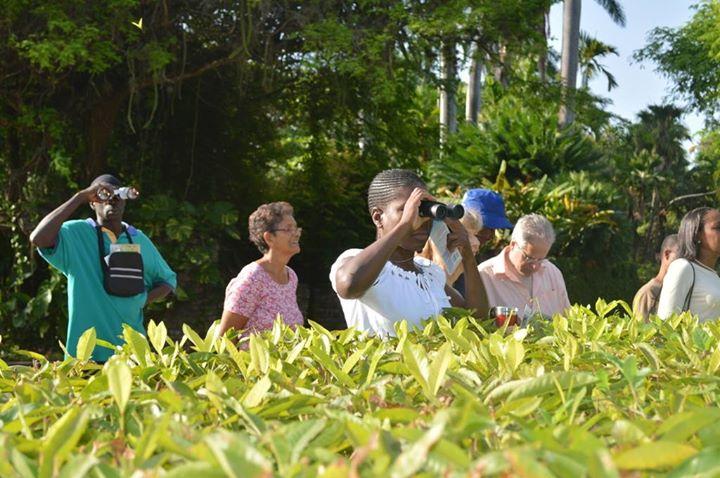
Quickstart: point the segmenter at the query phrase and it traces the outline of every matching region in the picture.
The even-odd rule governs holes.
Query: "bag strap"
[[[108,269],[108,266],[104,259],[104,241],[103,236],[102,229],[100,225],[96,225],[95,229],[97,234],[98,242],[99,257],[101,266],[101,270],[107,273]],[[124,232],[130,244],[134,243],[133,242],[127,228],[123,224],[123,228],[121,234]]]
[[[689,290],[686,296],[683,307],[682,312],[685,312],[689,310],[692,293],[694,288],[695,280],[695,271],[694,266],[692,263],[692,261],[688,261],[691,266],[693,277],[691,285]]]

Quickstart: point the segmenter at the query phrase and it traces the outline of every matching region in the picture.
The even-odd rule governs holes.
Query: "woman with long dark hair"
[[[720,315],[720,279],[716,270],[717,261],[720,257],[720,211],[707,207],[693,209],[682,218],[678,234],[678,258],[671,263],[664,279],[658,307],[658,316],[665,319],[673,314],[688,311],[699,317],[700,321],[716,320]]]
[[[487,300],[466,229],[455,219],[444,219],[450,231],[447,240],[448,249],[456,248],[461,252],[463,265],[466,275],[466,296],[464,297],[446,283],[445,273],[440,266],[415,254],[421,251],[428,239],[432,221],[419,215],[419,207],[422,200],[432,200],[423,181],[412,171],[399,169],[385,170],[375,176],[368,190],[368,206],[371,218],[376,228],[376,241],[363,249],[350,249],[341,254],[331,268],[330,280],[339,297],[348,326],[382,336],[395,335],[394,324],[405,319],[411,327],[419,325],[422,320],[440,314],[444,308],[452,306],[470,308],[483,315],[487,313]]]

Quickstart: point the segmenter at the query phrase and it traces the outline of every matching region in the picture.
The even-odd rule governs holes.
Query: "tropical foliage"
[[[533,322],[529,329],[506,330],[470,318],[458,310],[426,324],[422,331],[408,333],[404,323],[398,326],[396,339],[367,338],[355,331],[329,332],[318,325],[292,330],[277,322],[271,331],[236,342],[228,337],[216,337],[214,327],[203,337],[186,326],[179,342],[169,339],[164,323],[150,323],[147,339],[128,328],[124,332],[126,343],[104,366],[86,361],[97,342],[92,328],[80,340],[77,357],[54,363],[33,352],[23,352],[34,365],[0,364],[0,473],[4,476],[129,476],[136,472],[169,476],[467,476],[621,476],[634,472],[688,476],[714,476],[720,468],[716,445],[720,439],[720,416],[716,375],[720,365],[720,326],[716,323],[699,324],[689,316],[646,322],[624,315],[628,304],[597,302],[594,310],[575,306],[567,316]]]
[[[660,238],[675,229],[684,212],[715,197],[720,143],[711,122],[691,164],[683,145],[688,133],[682,124],[682,107],[652,104],[636,119],[623,120],[608,113],[607,100],[582,87],[572,94],[573,123],[559,128],[557,112],[568,96],[547,40],[547,13],[553,0],[453,1],[449,2],[361,1],[278,2],[234,0],[214,9],[213,2],[109,0],[88,3],[78,0],[7,0],[0,3],[0,285],[0,329],[6,342],[56,355],[66,327],[65,280],[39,259],[28,243],[29,233],[42,217],[99,173],[109,170],[141,189],[141,199],[128,207],[127,220],[149,233],[180,277],[178,296],[151,312],[162,315],[173,334],[184,320],[205,325],[218,316],[226,281],[257,256],[245,233],[246,218],[260,203],[276,200],[289,200],[304,231],[302,250],[292,264],[315,305],[331,292],[327,276],[330,265],[342,250],[370,243],[375,235],[365,207],[365,190],[374,173],[391,166],[420,170],[435,191],[459,197],[467,187],[493,186],[506,195],[512,221],[525,212],[543,212],[554,219],[560,235],[552,254],[565,273],[572,302],[588,304],[598,296],[628,299],[648,277]],[[656,31],[639,59],[652,61],[676,83],[678,94],[709,115],[716,105],[711,84],[720,69],[717,59],[717,1],[702,1],[692,21],[678,29]],[[614,51],[601,33],[578,50],[580,75],[613,77],[601,60]],[[474,105],[467,122],[457,121],[457,132],[445,127],[442,145],[439,109],[462,111],[464,92]],[[617,24],[625,23],[622,1],[597,1]],[[477,73],[473,85],[463,85],[457,72],[471,64]],[[329,325],[328,317],[313,313],[309,318]]]

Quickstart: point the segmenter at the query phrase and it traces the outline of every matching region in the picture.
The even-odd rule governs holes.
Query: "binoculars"
[[[116,196],[124,200],[134,200],[139,196],[139,192],[133,187],[124,186],[114,190],[110,190],[103,187],[98,190],[96,194],[99,200],[103,201],[107,201]]]
[[[441,220],[446,218],[459,219],[463,217],[464,213],[464,209],[462,205],[448,205],[438,202],[426,200],[422,200],[419,207],[419,215],[422,217],[430,217],[437,220]]]

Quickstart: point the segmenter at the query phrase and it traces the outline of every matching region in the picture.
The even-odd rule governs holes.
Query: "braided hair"
[[[372,213],[373,208],[384,206],[396,198],[401,189],[413,189],[417,187],[425,189],[428,187],[414,171],[403,169],[389,169],[381,172],[376,175],[372,181],[368,189],[368,209]]]

